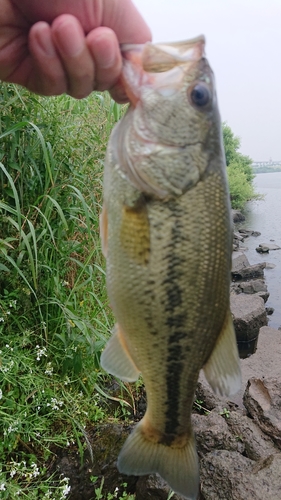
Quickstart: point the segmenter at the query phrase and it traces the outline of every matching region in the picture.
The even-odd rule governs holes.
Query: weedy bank
[[[124,110],[105,94],[95,93],[79,102],[65,96],[50,99],[33,95],[12,85],[0,84],[0,499],[64,499],[70,492],[69,478],[51,474],[51,467],[57,449],[77,448],[82,462],[87,443],[86,425],[107,420],[105,384],[109,381],[99,367],[100,354],[110,334],[113,320],[106,296],[104,262],[101,252],[98,226],[102,192],[103,161],[110,131]],[[101,482],[95,489],[95,498],[120,498],[131,500],[132,496],[114,491],[105,496]],[[124,401],[116,410],[115,417],[128,414]],[[230,149],[236,151],[238,146],[230,136]],[[250,196],[247,191],[243,200]]]
[[[103,160],[110,130],[124,110],[106,95],[96,93],[83,101],[76,101],[66,96],[50,99],[33,95],[12,85],[1,84],[0,89],[0,498],[27,498],[65,498],[69,492],[68,478],[52,477],[48,469],[55,447],[78,446],[82,460],[86,444],[84,427],[89,423],[105,419],[105,408],[100,402],[105,380],[99,368],[99,356],[110,333],[113,320],[106,296],[104,266],[98,231],[102,186]]]

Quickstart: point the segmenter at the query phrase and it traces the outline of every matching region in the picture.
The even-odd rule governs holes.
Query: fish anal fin
[[[113,333],[106,346],[101,356],[101,365],[104,370],[113,375],[119,378],[124,381],[130,382],[134,382],[139,378],[140,372],[136,366],[130,355],[120,328],[118,324],[116,324]]]
[[[228,396],[237,392],[241,386],[241,372],[236,337],[230,310],[229,310],[226,316],[223,328],[217,341],[213,351],[203,368],[207,380],[215,393],[224,396]]]
[[[107,257],[108,237],[108,221],[107,210],[105,205],[103,205],[102,211],[100,215],[100,233],[102,249],[102,252],[105,258]]]
[[[191,500],[196,500],[198,495],[199,481],[199,476],[198,459],[196,449],[195,440],[193,434],[186,440],[183,446],[170,446],[163,444],[155,439],[147,439],[144,430],[146,416],[142,421],[138,423],[131,435],[127,439],[119,455],[117,465],[120,472],[129,475],[144,475],[158,472],[174,491]]]
[[[128,256],[130,258],[138,264],[143,265],[148,265],[150,254],[150,228],[147,208],[145,200],[141,197],[133,207],[124,205],[122,210],[121,237],[121,243],[124,250]]]

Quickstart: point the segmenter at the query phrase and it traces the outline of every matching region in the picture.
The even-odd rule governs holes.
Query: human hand
[[[150,30],[130,0],[0,0],[0,80],[21,84],[34,92],[46,95],[55,95],[66,93],[77,98],[85,97],[93,90],[109,90],[117,101],[124,102],[126,98],[123,89],[118,81],[122,64],[119,43],[143,43],[151,39]]]

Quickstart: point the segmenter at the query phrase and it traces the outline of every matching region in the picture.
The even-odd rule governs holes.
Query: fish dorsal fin
[[[212,353],[207,362],[203,368],[206,378],[215,393],[224,396],[228,396],[237,392],[241,386],[241,372],[238,352],[235,332],[230,310],[229,310],[222,330]]]
[[[113,375],[119,378],[124,381],[130,382],[134,382],[139,378],[140,372],[131,357],[121,330],[118,324],[116,324],[112,336],[109,340],[101,356],[101,365],[104,370]]]

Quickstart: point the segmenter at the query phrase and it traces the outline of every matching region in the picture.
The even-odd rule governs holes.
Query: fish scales
[[[203,43],[201,38],[187,43],[195,47],[192,62],[186,61],[187,70],[182,66],[176,76],[182,83],[174,99],[173,91],[164,89],[165,104],[173,108],[164,111],[165,123],[159,112],[158,94],[152,96],[155,83],[150,80],[145,91],[113,132],[108,149],[104,179],[104,206],[101,221],[101,232],[104,251],[107,259],[107,283],[109,299],[117,320],[115,331],[102,356],[102,365],[111,373],[125,380],[136,380],[141,371],[147,394],[147,412],[125,444],[118,461],[119,469],[123,472],[137,475],[158,472],[167,480],[173,489],[188,498],[196,499],[198,488],[198,466],[191,423],[191,411],[199,373],[202,367],[213,389],[226,394],[239,387],[240,375],[236,343],[229,307],[230,262],[232,239],[229,204],[219,120],[209,66],[197,48]],[[200,118],[196,121],[193,106],[185,96],[194,81],[210,85],[212,93],[212,105],[207,110],[195,109]],[[191,118],[194,122],[190,133],[189,113],[184,113],[184,122],[180,123],[180,104],[191,109]],[[151,100],[153,113],[147,123],[145,105]],[[138,63],[137,71],[143,71],[144,64]],[[163,101],[160,83],[160,106]],[[188,132],[181,131],[185,125]]]

